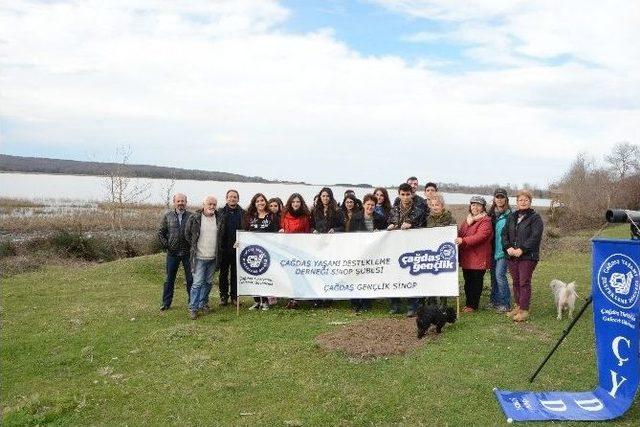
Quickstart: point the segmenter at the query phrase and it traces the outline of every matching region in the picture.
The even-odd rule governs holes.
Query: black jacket
[[[195,272],[197,246],[200,234],[201,220],[201,216],[203,212],[203,209],[199,209],[190,216],[185,228],[185,238],[189,245],[190,251],[190,263],[192,272]],[[216,218],[218,234],[217,235],[217,240],[215,260],[216,265],[214,269],[217,269],[219,265],[219,259],[218,254],[220,253],[221,243],[220,235],[221,231],[221,225],[220,216],[217,210],[214,214]]]
[[[419,195],[414,193],[413,198],[413,202],[416,207],[422,211],[422,215],[419,219],[419,223],[418,227],[422,227],[426,226],[427,218],[430,212],[430,209],[426,200]],[[394,208],[400,204],[400,198],[396,196],[393,206]]]
[[[171,256],[181,256],[189,252],[189,245],[185,238],[184,233],[185,227],[188,220],[192,213],[188,211],[183,212],[182,223],[179,222],[178,216],[174,208],[174,210],[166,212],[162,218],[159,230],[158,229],[157,237],[162,248]]]
[[[280,229],[279,216],[272,214],[274,213],[269,212],[263,219],[259,219],[257,216],[252,218],[245,214],[245,222],[243,226],[243,230],[253,232],[276,232]]]
[[[365,224],[364,217],[363,213],[359,212],[352,217],[351,222],[350,231],[368,231]],[[387,226],[388,226],[387,221],[383,216],[375,212],[374,211],[373,218],[373,224],[374,230],[386,230]]]
[[[311,216],[311,228],[319,233],[326,233],[333,228],[335,232],[340,232],[344,231],[344,223],[342,211],[340,209],[336,210],[331,218],[329,218],[321,211],[314,209]]]
[[[236,239],[235,232],[231,235],[227,236],[226,223],[231,210],[226,204],[225,206],[217,210],[218,228],[219,233],[218,236],[218,245],[219,251],[234,251],[233,245],[235,244]],[[243,230],[245,219],[246,211],[238,205],[236,209],[240,209],[240,223],[237,230]]]
[[[528,209],[524,212],[524,216],[518,224],[518,210],[514,211],[508,216],[506,224],[502,232],[502,241],[505,254],[508,248],[522,249],[523,253],[519,258],[510,257],[510,259],[539,260],[540,245],[544,226],[541,216],[532,209]]]
[[[405,221],[410,223],[412,227],[410,228],[417,228],[422,227],[426,219],[426,215],[424,211],[414,202],[411,207],[408,215]],[[394,224],[399,229],[402,223],[400,216],[400,204],[392,208],[391,213],[389,217],[388,224]]]

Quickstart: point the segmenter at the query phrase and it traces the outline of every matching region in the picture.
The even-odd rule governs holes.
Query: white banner
[[[454,240],[458,234],[455,226],[433,228],[389,231],[324,234],[299,234],[238,232],[237,267],[238,295],[285,297],[299,299],[335,299],[446,296],[458,296],[458,254]]]

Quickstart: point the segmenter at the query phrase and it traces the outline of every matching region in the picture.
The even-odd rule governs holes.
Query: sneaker
[[[198,316],[197,311],[193,310],[190,310],[189,313],[189,318],[192,320],[196,320]]]
[[[415,317],[416,315],[416,310],[412,309],[409,309],[406,314],[406,317]]]
[[[269,304],[267,303],[261,305],[261,309],[262,311],[266,311],[270,309]]]
[[[164,305],[163,304],[160,308],[160,311],[165,311],[169,309],[171,307]]]
[[[260,309],[261,305],[262,304],[255,302],[257,303],[254,303],[250,308],[249,306],[249,310],[255,310]]]
[[[227,306],[228,304],[228,298],[220,298],[219,305],[220,306]]]
[[[211,309],[209,306],[210,305],[205,305],[201,310],[203,314],[207,314],[211,313],[212,310]]]
[[[473,307],[465,306],[463,310],[464,313],[471,313],[475,312],[475,309],[471,308]]]

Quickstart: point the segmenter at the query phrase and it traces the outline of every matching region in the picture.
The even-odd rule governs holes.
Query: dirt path
[[[352,357],[360,359],[369,359],[386,356],[403,354],[423,345],[431,339],[431,334],[419,341],[416,335],[416,324],[415,319],[392,319],[386,318],[384,319],[373,319],[360,321],[342,326],[336,330],[320,335],[315,339],[319,346],[330,351],[342,351]]]

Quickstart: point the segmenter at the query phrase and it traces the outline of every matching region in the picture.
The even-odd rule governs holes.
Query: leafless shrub
[[[598,165],[594,159],[590,159],[584,154],[579,154],[563,177],[549,188],[552,204],[548,217],[550,225],[566,230],[574,230],[582,228],[601,226],[604,222],[604,212],[611,208],[638,209],[640,202],[640,172],[635,165],[634,158],[640,150],[637,145],[617,144],[605,159],[609,165],[608,168]],[[623,154],[629,158],[623,159]]]
[[[105,185],[107,190],[107,202],[105,205],[106,209],[111,213],[112,227],[113,231],[123,231],[125,228],[124,223],[125,212],[128,206],[137,203],[144,202],[149,196],[150,184],[140,184],[137,179],[131,177],[126,174],[128,162],[131,156],[131,147],[122,147],[116,148],[116,156],[118,160],[108,171]]]

